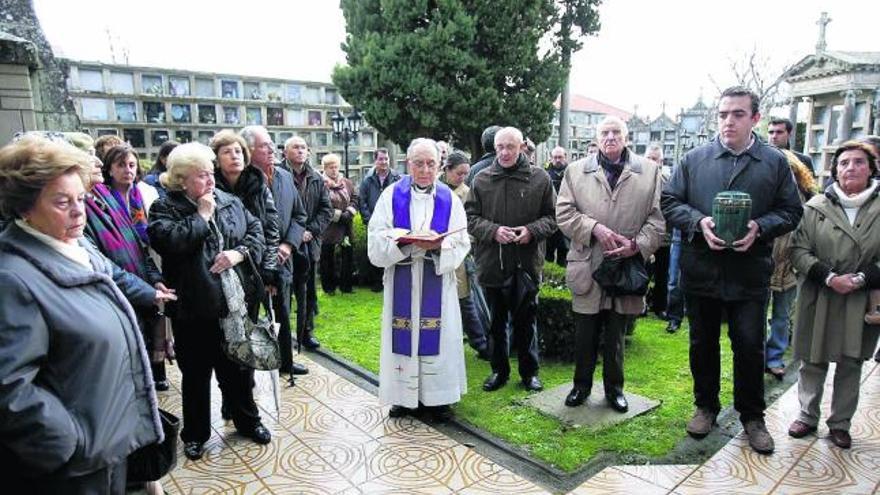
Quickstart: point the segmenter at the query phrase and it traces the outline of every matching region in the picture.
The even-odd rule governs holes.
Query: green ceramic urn
[[[715,225],[714,231],[715,235],[726,242],[726,247],[731,248],[734,241],[741,239],[748,233],[748,224],[751,214],[751,199],[748,193],[736,191],[722,191],[717,194],[713,201],[712,215]]]

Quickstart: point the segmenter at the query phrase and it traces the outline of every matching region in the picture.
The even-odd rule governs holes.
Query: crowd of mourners
[[[294,348],[318,349],[316,281],[328,295],[351,293],[357,280],[382,293],[379,396],[392,418],[411,415],[444,422],[467,389],[463,341],[492,366],[481,387],[486,394],[508,385],[514,351],[520,385],[531,392],[544,389],[539,374],[538,293],[545,261],[563,265],[572,299],[575,365],[565,407],[606,407],[626,413],[624,346],[638,316],[652,309],[674,334],[687,321],[695,409],[685,431],[697,440],[711,434],[718,416],[721,369],[720,332],[725,321],[732,349],[734,405],[753,450],[771,455],[775,443],[765,424],[764,374],[783,379],[790,338],[801,409],[787,431],[795,439],[816,433],[828,364],[835,363],[831,405],[825,421],[832,444],[849,449],[863,361],[874,356],[880,320],[880,227],[878,136],[838,144],[826,176],[816,177],[810,157],[788,149],[793,127],[788,119],[770,118],[766,140],[754,131],[761,119],[757,96],[736,86],[719,95],[716,138],[691,150],[672,168],[664,163],[662,146],[650,145],[642,157],[627,146],[627,123],[609,115],[598,125],[595,143],[586,157],[568,164],[565,148],[553,148],[548,165],[535,164],[535,146],[515,127],[489,126],[481,136],[485,155],[473,158],[441,141],[418,137],[406,148],[406,174],[394,169],[387,149],[377,149],[374,166],[357,186],[340,172],[340,156],[329,153],[313,164],[308,143],[299,136],[288,139],[279,158],[269,132],[260,125],[218,132],[208,144],[165,142],[150,169],[141,168],[136,150],[116,136],[93,138],[81,133],[25,133],[0,150],[0,454],[9,486],[28,486],[33,493],[122,493],[135,488],[161,494],[157,481],[131,478],[130,457],[169,440],[156,393],[170,393],[165,364],[176,363],[181,373],[183,454],[193,461],[201,458],[211,433],[211,376],[215,375],[222,397],[222,415],[242,435],[261,445],[273,442],[254,400],[254,369],[231,357],[227,337],[239,310],[254,321],[269,312],[279,324],[279,371],[291,380],[310,371],[295,359]],[[730,238],[730,218],[714,217],[721,197],[746,197],[740,233]],[[355,225],[366,225],[368,267],[355,266]],[[601,353],[603,399],[588,402]],[[646,303],[647,276],[655,280]]]

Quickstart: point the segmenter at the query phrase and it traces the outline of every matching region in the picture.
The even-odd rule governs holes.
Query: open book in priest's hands
[[[465,227],[440,234],[432,230],[415,232],[406,229],[398,228],[392,229],[389,237],[400,245],[405,245],[417,242],[439,242],[449,235],[465,230],[467,228]]]

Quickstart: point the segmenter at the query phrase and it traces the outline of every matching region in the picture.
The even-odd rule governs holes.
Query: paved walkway
[[[274,433],[272,444],[261,446],[235,434],[233,426],[220,419],[219,391],[214,386],[212,409],[213,432],[201,461],[188,461],[180,451],[178,468],[162,481],[167,493],[233,493],[240,494],[303,493],[330,494],[431,493],[493,494],[549,492],[421,422],[410,418],[388,419],[387,408],[380,407],[376,397],[320,365],[302,358],[312,371],[292,388],[281,386],[281,408],[277,412],[266,373],[258,373],[256,394],[265,425]],[[880,477],[880,369],[873,361],[865,365],[860,406],[853,424],[854,447],[847,452],[836,448],[825,437],[827,430],[820,427],[819,435],[795,441],[784,433],[797,410],[796,387],[789,389],[768,411],[768,427],[776,440],[777,451],[772,457],[754,454],[741,434],[700,466],[616,466],[605,469],[570,493],[682,494],[707,493],[876,493]],[[172,390],[159,394],[162,407],[180,415],[179,371],[174,367],[169,368]]]

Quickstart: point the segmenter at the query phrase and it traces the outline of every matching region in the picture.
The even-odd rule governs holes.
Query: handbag
[[[643,296],[647,293],[649,280],[643,257],[638,254],[624,258],[604,258],[597,270],[592,274],[593,278],[608,295],[615,296],[621,296],[632,295]]]
[[[520,252],[518,246],[516,247],[517,259],[516,268],[512,274],[506,277],[500,290],[502,295],[508,302],[511,314],[516,315],[518,311],[530,308],[529,303],[534,304],[539,290],[538,284],[525,268],[524,269],[519,257]],[[502,253],[499,249],[499,257]]]
[[[264,290],[258,299],[266,309],[267,316],[260,317],[256,315],[252,318],[248,311],[248,306],[239,272],[233,269],[228,269],[220,273],[221,288],[227,304],[228,314],[219,321],[223,336],[222,348],[229,359],[241,365],[258,370],[274,370],[280,368],[281,356],[277,335],[277,327],[274,321],[274,312]],[[241,264],[248,263],[244,268],[249,270],[254,277],[260,277],[255,264],[249,253],[244,253],[245,260]],[[218,228],[214,225],[212,230],[217,238],[219,246],[223,246],[223,238]]]
[[[144,446],[133,452],[127,457],[127,481],[139,483],[159,480],[173,469],[177,463],[177,446],[180,423],[179,418],[173,414],[160,408],[158,410],[164,434],[164,441]]]

